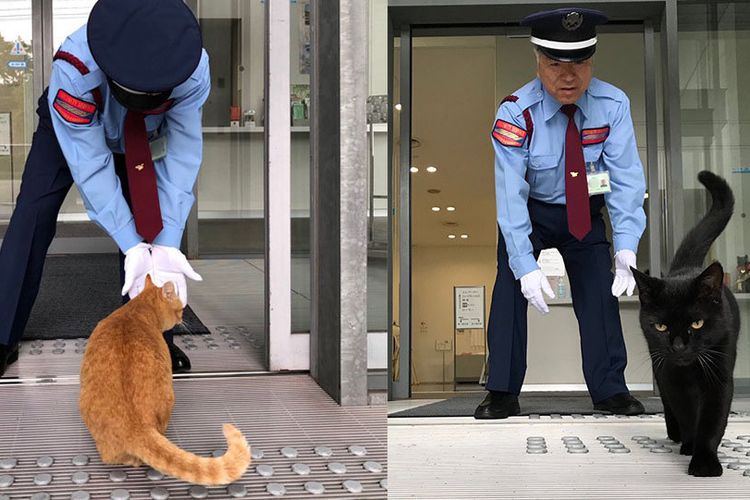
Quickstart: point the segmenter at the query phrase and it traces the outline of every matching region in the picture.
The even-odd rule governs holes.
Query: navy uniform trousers
[[[39,290],[46,254],[55,234],[58,213],[65,198],[73,183],[72,175],[57,140],[51,120],[46,89],[38,102],[39,123],[34,135],[22,178],[21,187],[11,219],[0,249],[0,345],[10,346],[20,341]],[[129,203],[124,155],[115,155],[116,171],[121,180],[124,196]],[[120,253],[120,290],[124,282],[124,255]],[[171,332],[167,332],[164,337],[168,342],[172,341]],[[125,295],[123,303],[128,301]]]
[[[569,278],[574,310],[579,324],[584,376],[593,402],[597,403],[619,393],[627,392],[624,376],[626,353],[620,320],[618,299],[611,294],[613,279],[611,257],[602,212],[605,203],[602,195],[591,197],[592,230],[583,240],[579,241],[568,232],[566,207],[529,199],[528,207],[532,228],[531,239],[535,259],[543,249],[555,247],[562,255]],[[500,231],[497,251],[498,271],[493,293],[488,327],[489,357],[489,374],[486,389],[519,395],[526,371],[527,337],[527,301],[521,291],[520,280],[516,280],[509,266],[509,259],[502,234]],[[534,332],[548,337],[557,332]]]

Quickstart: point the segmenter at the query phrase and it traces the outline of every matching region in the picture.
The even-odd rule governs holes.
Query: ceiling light
[[[455,234],[452,234],[448,235],[448,238],[451,239],[455,239],[456,237],[456,235]]]
[[[463,239],[467,239],[469,236],[466,234],[462,234],[461,237]]]
[[[428,166],[426,169],[427,172],[431,173],[435,173],[437,170],[437,168],[433,166]]]
[[[410,170],[411,173],[416,173],[420,170],[416,167],[411,167]]]
[[[447,212],[448,211],[452,211],[451,212],[456,210],[456,208],[452,206],[450,206],[446,207]]]
[[[397,111],[401,111],[402,107],[403,106],[399,103],[397,103],[396,105],[395,103],[395,108]]]
[[[440,207],[434,206],[433,208],[432,206],[432,211],[437,212],[441,211],[440,210]]]

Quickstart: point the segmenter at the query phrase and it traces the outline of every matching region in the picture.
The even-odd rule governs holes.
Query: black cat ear
[[[638,287],[640,300],[642,301],[649,301],[657,291],[661,289],[663,285],[660,279],[651,277],[632,267],[630,267]]]
[[[714,262],[700,274],[696,280],[700,288],[699,292],[701,296],[715,299],[719,299],[723,285],[724,274],[723,268],[719,262]]]

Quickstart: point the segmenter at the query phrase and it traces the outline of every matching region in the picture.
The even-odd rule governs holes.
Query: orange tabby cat
[[[229,484],[241,477],[250,463],[250,450],[241,432],[232,424],[224,424],[223,431],[228,443],[228,451],[220,458],[204,458],[178,448],[163,435],[166,431],[174,402],[170,354],[162,333],[182,321],[182,305],[172,283],[167,283],[163,288],[155,287],[147,276],[145,291],[98,323],[88,342],[81,368],[80,412],[95,442],[104,463],[138,466],[143,462],[164,473],[196,484],[209,485]]]

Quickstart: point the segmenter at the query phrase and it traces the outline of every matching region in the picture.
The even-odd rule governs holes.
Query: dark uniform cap
[[[528,16],[521,21],[521,25],[531,26],[531,42],[536,45],[543,54],[553,59],[565,62],[573,62],[585,60],[593,56],[596,48],[596,26],[607,22],[608,18],[602,11],[582,8],[565,8],[536,13]]]
[[[152,93],[169,91],[188,79],[198,65],[201,57],[202,43],[200,27],[194,15],[182,0],[99,0],[94,6],[88,19],[87,32],[89,47],[96,63],[108,77],[129,90]]]

